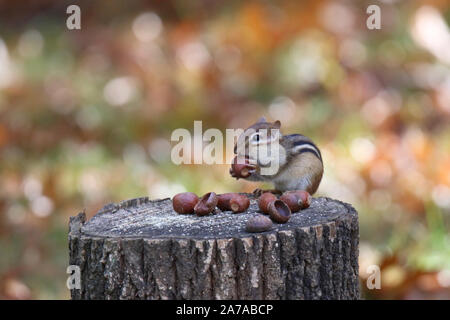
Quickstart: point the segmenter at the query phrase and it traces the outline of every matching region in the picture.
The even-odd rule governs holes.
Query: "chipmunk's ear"
[[[266,123],[267,121],[265,117],[261,117],[257,122],[258,123]]]
[[[278,129],[281,127],[281,122],[279,120],[275,120],[277,121],[273,122],[274,127]]]

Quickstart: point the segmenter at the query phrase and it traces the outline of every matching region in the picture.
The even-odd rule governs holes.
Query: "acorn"
[[[294,192],[284,192],[281,197],[280,195],[280,200],[281,200],[286,203],[286,204],[290,209],[292,213],[297,212],[302,209],[303,204],[302,200],[298,194]]]
[[[231,211],[233,211],[233,213],[239,213],[243,212],[247,210],[250,204],[250,200],[246,196],[237,194],[238,195],[231,198],[229,204]]]
[[[249,232],[253,233],[258,232],[263,232],[268,230],[272,228],[273,224],[271,220],[271,219],[266,216],[259,214],[259,215],[252,217],[247,221],[246,226],[246,231]]]
[[[190,214],[194,213],[194,208],[198,202],[199,200],[198,196],[194,193],[190,192],[183,192],[185,193],[180,193],[175,195],[172,200],[173,205],[173,209],[178,213],[183,214]]]
[[[277,198],[274,194],[269,192],[265,192],[259,197],[258,201],[258,205],[262,213],[268,214],[269,212],[269,207],[268,207],[270,202],[277,200]]]
[[[310,205],[312,197],[311,196],[307,191],[301,190],[295,190],[291,191],[286,191],[280,198],[280,200],[284,201],[289,207],[291,210],[291,212],[296,212],[302,209],[308,208]]]
[[[217,207],[223,211],[231,210],[229,206],[229,203],[230,199],[236,195],[236,193],[226,193],[218,195],[218,202]]]
[[[286,203],[281,200],[276,200],[269,203],[269,214],[271,219],[276,222],[281,223],[285,223],[289,220],[291,215],[291,211],[289,207]]]
[[[246,178],[250,176],[252,172],[257,168],[253,165],[249,163],[247,158],[244,159],[236,157],[233,160],[232,165],[230,169],[230,174],[237,179],[242,178]],[[243,161],[239,161],[244,163],[239,163],[238,164],[238,159]]]
[[[236,193],[225,193],[218,196],[218,202],[217,206],[223,211],[232,211],[235,213],[243,212],[247,210],[250,204],[250,202],[247,196]]]
[[[201,197],[197,204],[196,205],[195,204],[194,211],[197,215],[198,216],[202,216],[206,215],[210,213],[214,210],[217,205],[218,201],[218,199],[217,195],[213,192],[209,192]]]
[[[300,198],[302,202],[301,207],[301,209],[305,209],[309,207],[311,205],[312,197],[307,191],[303,190],[298,190],[296,192]]]

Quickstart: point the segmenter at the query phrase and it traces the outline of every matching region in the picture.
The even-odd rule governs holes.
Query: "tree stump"
[[[86,223],[84,212],[71,218],[69,236],[70,264],[79,266],[81,273],[81,289],[71,289],[71,299],[356,299],[360,298],[358,272],[358,244],[359,240],[357,212],[351,205],[328,198],[313,198],[311,207],[294,214],[286,224],[275,224],[271,230],[261,233],[249,233],[244,230],[247,219],[259,213],[255,197],[246,213],[235,214],[217,209],[212,215],[200,217],[174,213],[170,199],[151,201],[147,198],[140,198],[107,205]]]

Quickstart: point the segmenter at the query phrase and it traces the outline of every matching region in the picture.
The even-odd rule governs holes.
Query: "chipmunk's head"
[[[248,157],[255,159],[258,153],[258,157],[265,156],[270,157],[270,153],[271,145],[279,145],[279,142],[282,136],[280,129],[281,125],[280,121],[269,122],[263,117],[257,122],[246,129],[244,131],[239,137],[235,146],[234,151],[237,155]],[[265,147],[267,151],[261,152],[257,149]]]

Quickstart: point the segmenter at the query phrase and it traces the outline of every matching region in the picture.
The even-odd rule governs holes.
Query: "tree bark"
[[[70,219],[69,236],[70,264],[79,266],[81,273],[81,289],[71,289],[72,299],[356,299],[360,298],[358,272],[358,216],[354,208],[347,204],[327,198],[314,198],[311,207],[294,214],[286,224],[275,224],[271,230],[261,233],[247,233],[244,226],[248,218],[259,213],[256,200],[252,197],[250,209],[246,213],[234,214],[217,210],[210,216],[180,215],[173,211],[170,199],[151,201],[145,197],[106,206],[87,222],[84,212]]]

